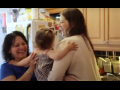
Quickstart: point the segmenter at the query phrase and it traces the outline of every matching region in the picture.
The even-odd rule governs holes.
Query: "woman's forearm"
[[[20,78],[15,81],[30,81],[31,78],[33,74],[34,70],[32,70],[29,68]]]
[[[31,78],[34,72],[35,67],[36,63],[36,62],[38,59],[38,57],[37,57],[31,61],[30,62],[30,66],[28,70],[16,81],[30,81]]]

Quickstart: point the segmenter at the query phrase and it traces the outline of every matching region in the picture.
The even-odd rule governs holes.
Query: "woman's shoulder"
[[[6,62],[2,64],[0,69],[2,69],[0,71],[5,74],[12,69],[11,65]]]
[[[80,38],[81,36],[80,35],[76,35],[76,36],[67,37],[62,40],[58,43],[57,48],[60,47],[58,48],[62,48],[69,42],[73,42],[78,43],[79,40],[80,42]]]
[[[2,64],[1,67],[9,67],[9,64],[6,62]]]
[[[14,67],[14,66],[6,62],[1,65],[1,69],[9,69]]]
[[[80,35],[74,35],[76,36],[67,37],[63,39],[60,43],[61,43],[65,42],[63,43],[71,41],[76,42],[79,40],[79,42],[81,38],[82,40],[82,36]]]

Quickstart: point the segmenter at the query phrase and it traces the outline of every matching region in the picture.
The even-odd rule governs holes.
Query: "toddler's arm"
[[[76,50],[78,48],[77,45],[78,44],[72,43],[68,43],[65,47],[64,49],[63,47],[63,49],[59,51],[55,51],[51,50],[48,52],[48,55],[51,59],[58,60],[62,59],[68,52],[72,50]]]
[[[31,60],[33,60],[36,54],[37,53],[32,52],[29,56],[25,58],[18,62],[14,61],[10,62],[14,65],[19,66],[24,66],[29,65]]]

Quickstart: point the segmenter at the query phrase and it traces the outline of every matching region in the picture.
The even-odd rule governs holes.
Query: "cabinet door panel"
[[[106,29],[106,33],[105,36],[106,34],[106,39],[108,42],[108,44],[114,44],[118,45],[119,44],[120,46],[120,8],[109,8],[105,10],[106,16],[106,23],[105,24],[107,28]]]
[[[89,36],[93,44],[103,44],[104,42],[104,28],[105,30],[104,25],[104,8],[86,8],[85,11],[86,16],[85,14],[86,23],[87,27]]]

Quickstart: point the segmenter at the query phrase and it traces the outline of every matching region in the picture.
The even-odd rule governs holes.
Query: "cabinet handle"
[[[104,44],[106,44],[106,41],[104,41]]]
[[[108,44],[108,41],[104,41],[104,44]]]

